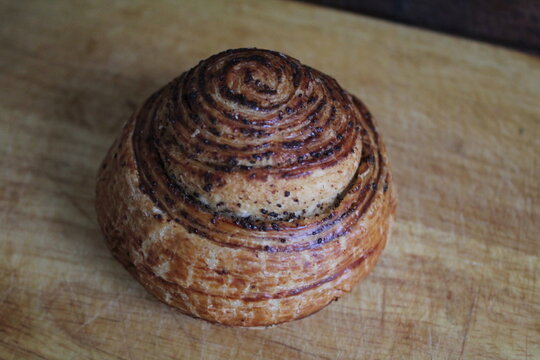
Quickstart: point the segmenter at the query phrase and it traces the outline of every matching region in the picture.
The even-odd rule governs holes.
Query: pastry
[[[189,315],[225,325],[253,327],[274,325],[310,315],[346,293],[373,268],[386,243],[396,202],[386,151],[370,113],[361,101],[341,88],[336,80],[279,52],[255,49],[236,49],[223,52],[206,59],[153,94],[129,119],[103,161],[97,177],[96,206],[99,223],[111,252],[144,287],[162,301]]]

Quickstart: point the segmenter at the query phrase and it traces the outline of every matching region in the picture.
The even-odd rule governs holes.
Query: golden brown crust
[[[218,54],[204,61],[154,94],[130,119],[108,153],[98,175],[96,207],[99,221],[112,253],[147,289],[163,301],[190,315],[226,325],[241,326],[267,326],[304,317],[318,310],[347,291],[372,269],[385,245],[396,202],[385,148],[366,107],[358,100],[341,89],[335,80],[280,53],[253,49],[237,49]]]

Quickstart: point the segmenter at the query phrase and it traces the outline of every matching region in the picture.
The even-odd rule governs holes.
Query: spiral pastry
[[[237,49],[223,52],[206,59],[152,95],[129,120],[107,154],[98,174],[96,207],[99,221],[111,252],[143,286],[164,302],[192,316],[231,326],[267,326],[301,318],[313,313],[344,294],[372,269],[385,245],[396,203],[384,146],[369,112],[359,100],[342,89],[334,79],[281,53],[255,49]]]

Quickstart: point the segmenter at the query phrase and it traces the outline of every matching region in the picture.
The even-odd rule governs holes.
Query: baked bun
[[[231,326],[267,326],[305,317],[315,312],[347,292],[372,269],[385,245],[396,203],[384,146],[369,112],[359,100],[342,89],[334,79],[281,53],[255,49],[237,49],[223,52],[206,59],[152,95],[129,120],[107,154],[98,174],[96,207],[99,221],[111,252],[147,290],[164,302],[191,316]]]

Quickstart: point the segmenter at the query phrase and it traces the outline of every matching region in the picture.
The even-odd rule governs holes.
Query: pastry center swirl
[[[361,115],[349,96],[334,79],[302,64],[297,60],[277,52],[253,49],[236,49],[212,56],[170,83],[149,99],[138,115],[137,131],[146,137],[135,137],[136,147],[152,162],[146,167],[149,177],[166,179],[164,186],[191,198],[209,211],[241,217],[284,219],[291,216],[311,216],[323,213],[336,203],[355,175],[360,163],[362,150]]]

